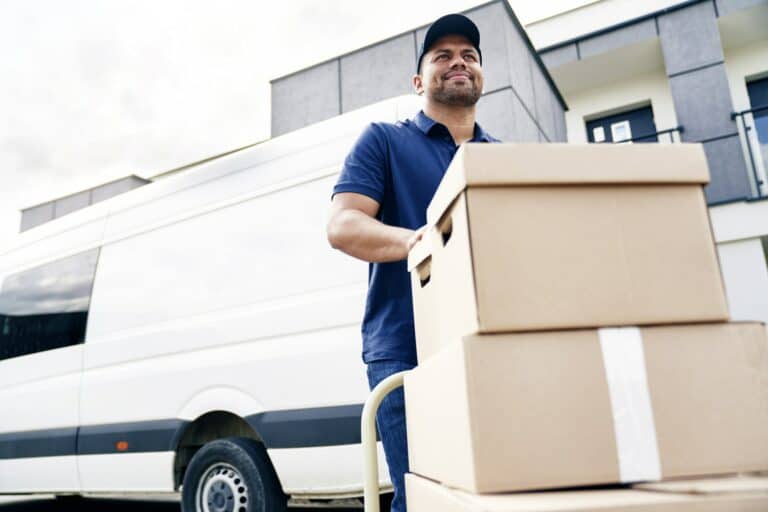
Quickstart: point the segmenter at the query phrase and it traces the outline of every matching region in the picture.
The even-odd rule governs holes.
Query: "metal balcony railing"
[[[766,188],[766,169],[768,169],[768,104],[750,109],[732,113],[731,118],[737,122],[740,137],[744,149],[753,192],[755,198],[762,198],[768,196]]]
[[[628,143],[677,143],[681,142],[681,135],[684,131],[684,127],[682,125],[673,128],[633,137],[629,139],[625,139],[618,141],[614,141],[615,144]]]

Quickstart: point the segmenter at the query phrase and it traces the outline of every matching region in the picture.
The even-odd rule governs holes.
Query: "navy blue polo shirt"
[[[339,179],[333,193],[354,192],[369,196],[381,205],[377,219],[386,224],[415,230],[426,224],[426,209],[458,148],[446,127],[420,112],[413,119],[395,123],[372,123],[364,131],[345,160]],[[407,261],[371,263],[369,267],[369,286],[364,318],[362,323],[363,359],[366,363],[379,360],[393,360],[416,364],[415,338],[410,278],[407,269]],[[485,132],[476,123],[472,142],[500,142]]]

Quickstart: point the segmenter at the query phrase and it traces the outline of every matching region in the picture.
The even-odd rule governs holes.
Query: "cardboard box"
[[[681,486],[668,488],[660,484],[655,490],[613,489],[485,495],[476,495],[448,488],[427,479],[411,474],[406,474],[407,509],[412,512],[618,512],[765,512],[768,508],[768,477],[733,477],[687,483],[688,490],[681,490]]]
[[[443,349],[405,377],[406,418],[411,471],[453,487],[477,493],[544,489],[648,481],[768,469],[768,344],[763,323],[729,323],[468,336]]]
[[[614,326],[725,321],[729,317],[702,186],[709,178],[703,149],[697,144],[655,145],[467,144],[458,151],[428,209],[428,222],[435,227],[409,256],[413,291],[418,355],[421,360],[438,350],[443,341],[464,334]]]

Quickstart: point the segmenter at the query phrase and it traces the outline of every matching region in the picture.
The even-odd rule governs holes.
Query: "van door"
[[[83,351],[91,291],[99,249],[92,249],[0,277],[0,493],[78,491],[80,487],[76,461],[80,387]]]

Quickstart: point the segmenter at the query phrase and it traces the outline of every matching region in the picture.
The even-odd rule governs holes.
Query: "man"
[[[368,126],[347,157],[339,179],[335,187],[327,231],[332,247],[369,262],[369,289],[362,329],[364,358],[371,388],[393,373],[414,368],[416,357],[411,288],[405,261],[409,251],[421,237],[426,221],[426,209],[459,145],[465,142],[498,142],[475,123],[475,107],[483,88],[479,31],[472,21],[462,15],[454,14],[439,18],[427,31],[417,63],[417,73],[412,80],[415,91],[426,98],[424,109],[412,119],[394,124],[374,123]],[[399,389],[386,397],[379,410],[377,421],[395,491],[391,511],[405,511],[404,474],[408,469],[403,392]]]

